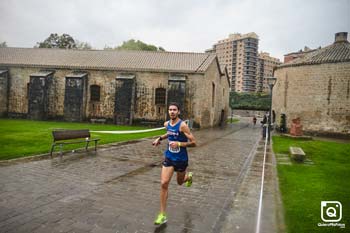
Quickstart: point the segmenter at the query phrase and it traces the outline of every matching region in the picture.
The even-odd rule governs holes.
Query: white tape
[[[260,233],[261,216],[262,206],[263,192],[264,184],[264,180],[265,166],[266,156],[267,144],[269,131],[267,127],[266,129],[265,142],[264,153],[263,162],[263,166],[261,182],[261,188],[260,192],[259,205],[257,219],[256,229],[256,233]]]
[[[158,128],[150,129],[140,130],[136,130],[120,131],[89,131],[95,133],[99,133],[116,134],[125,134],[142,133],[156,131],[158,130],[165,129],[165,127],[162,127]]]

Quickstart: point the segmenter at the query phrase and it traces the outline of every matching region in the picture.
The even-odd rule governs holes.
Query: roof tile
[[[112,70],[135,71],[154,71],[177,72],[194,72],[201,73],[205,72],[216,56],[215,54],[201,53],[171,52],[132,51],[98,50],[78,50],[56,49],[32,48],[10,48],[0,48],[0,65],[5,66],[26,66],[41,67],[64,68],[83,69]]]
[[[350,62],[350,43],[346,41],[344,42],[337,42],[330,45],[321,49],[318,49],[314,51],[309,53],[302,57],[281,65],[278,68],[294,66],[309,65],[316,64],[329,63],[346,62]]]

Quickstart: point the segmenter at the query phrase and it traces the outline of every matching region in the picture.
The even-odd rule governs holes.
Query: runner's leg
[[[184,183],[188,180],[188,176],[186,172],[187,171],[182,171],[184,172],[177,172],[177,181],[178,185],[182,185]]]
[[[160,203],[160,211],[161,213],[165,213],[166,208],[166,204],[168,196],[168,188],[169,184],[174,172],[174,167],[170,166],[168,167],[162,166],[161,177],[161,184]]]

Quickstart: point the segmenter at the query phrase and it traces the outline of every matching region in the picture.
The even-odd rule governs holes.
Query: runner
[[[164,153],[165,157],[164,161],[162,162],[161,181],[160,204],[160,211],[158,215],[155,220],[154,224],[159,225],[163,224],[167,222],[166,208],[166,204],[168,196],[168,187],[171,179],[175,171],[177,175],[177,183],[181,186],[184,182],[186,187],[190,187],[192,184],[192,172],[186,173],[186,169],[188,165],[188,156],[187,152],[186,147],[192,147],[196,146],[195,139],[186,123],[179,118],[180,110],[178,103],[170,103],[168,111],[170,118],[170,120],[164,123],[164,127],[167,129],[167,133],[163,135],[156,139],[153,143],[154,146],[158,146],[162,140],[168,138],[168,145],[167,149]]]

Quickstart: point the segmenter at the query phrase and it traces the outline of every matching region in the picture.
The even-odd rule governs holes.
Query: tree
[[[155,46],[156,45],[147,44],[139,40],[135,41],[134,39],[129,39],[131,40],[125,41],[124,40],[123,44],[114,48],[112,48],[107,46],[103,49],[107,50],[109,49],[122,50],[134,50],[153,51],[165,51],[165,49],[164,48]]]
[[[238,93],[233,91],[231,92],[230,93],[230,108],[233,109],[255,110],[265,110],[263,111],[269,110],[270,104],[270,99],[268,94],[252,93]]]
[[[83,42],[76,40],[76,48],[82,50],[91,50],[92,48],[92,46],[87,42]]]
[[[77,46],[75,40],[69,34],[65,34],[59,35],[56,33],[52,33],[49,37],[42,42],[38,42],[37,45],[40,48],[61,48],[70,49],[77,48]]]
[[[2,42],[1,44],[0,42],[0,48],[7,47],[7,43],[6,42]]]

